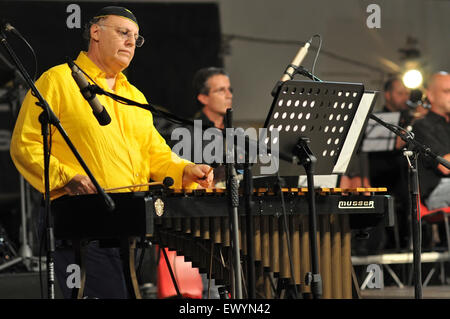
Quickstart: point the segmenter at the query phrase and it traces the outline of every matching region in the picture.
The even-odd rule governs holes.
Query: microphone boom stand
[[[410,214],[412,219],[413,251],[414,274],[415,288],[415,299],[422,299],[421,250],[420,225],[420,220],[418,217],[418,205],[419,187],[418,176],[417,159],[419,154],[428,156],[450,169],[450,163],[441,157],[432,152],[430,148],[417,142],[412,134],[404,134],[396,127],[386,123],[371,113],[370,117],[378,123],[394,133],[407,143],[407,150],[405,153],[408,161],[409,167],[408,181],[410,201],[409,206]],[[408,156],[412,154],[413,156],[413,162],[410,161]]]
[[[53,221],[51,213],[50,200],[49,169],[50,158],[48,138],[49,132],[49,124],[55,126],[95,186],[98,192],[102,195],[109,210],[113,212],[115,205],[110,196],[105,193],[92,174],[62,127],[59,120],[54,113],[35,85],[33,81],[12,49],[7,42],[5,34],[2,30],[0,33],[0,40],[20,72],[22,74],[34,95],[38,100],[37,105],[43,108],[43,110],[39,117],[43,139],[44,165],[44,178],[45,190],[44,194],[45,202],[45,210],[47,227],[46,231],[47,247],[47,290],[49,299],[55,299],[55,281],[54,264],[55,242],[53,227]]]
[[[240,258],[239,235],[238,218],[239,196],[239,187],[234,168],[234,144],[233,135],[229,136],[228,132],[226,135],[226,152],[227,160],[230,156],[233,160],[232,162],[226,161],[226,172],[229,208],[231,231],[232,229],[232,236],[233,262],[235,286],[235,291],[234,295],[235,299],[243,299],[242,290],[241,269]],[[232,128],[232,109],[228,109],[225,118],[226,123],[225,128]]]

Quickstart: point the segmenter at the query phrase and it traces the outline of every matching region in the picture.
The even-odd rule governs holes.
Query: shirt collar
[[[447,121],[445,117],[436,113],[431,110],[427,113],[429,114],[427,115],[435,121],[443,121],[443,122],[447,123]]]
[[[83,69],[83,71],[87,73],[90,77],[95,78],[100,78],[105,79],[106,77],[106,73],[99,68],[87,55],[86,51],[81,51],[78,56],[75,62],[78,65]],[[121,85],[125,85],[128,81],[125,75],[121,72],[117,76],[116,80],[117,84]]]

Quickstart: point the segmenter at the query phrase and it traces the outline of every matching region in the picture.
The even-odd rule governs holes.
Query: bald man
[[[433,152],[450,162],[450,75],[446,72],[440,72],[435,74],[431,77],[427,86],[426,94],[431,105],[430,111],[423,119],[416,122],[413,127],[413,131],[415,134],[415,139],[425,145],[431,148]],[[450,170],[432,159],[424,156],[419,156],[419,172],[420,192],[427,208],[431,210],[450,206]]]

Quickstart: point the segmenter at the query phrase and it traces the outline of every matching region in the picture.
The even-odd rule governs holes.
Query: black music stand
[[[271,143],[270,147],[272,156],[278,156],[284,160],[283,165],[279,166],[279,175],[307,175],[309,212],[309,230],[312,272],[307,274],[306,283],[310,285],[314,298],[320,298],[322,294],[322,281],[319,272],[316,231],[317,227],[314,192],[314,175],[329,175],[334,172],[335,165],[342,150],[364,92],[363,84],[331,82],[316,82],[291,80],[283,83],[276,94],[264,126],[268,131]],[[270,136],[275,133],[275,137]],[[278,153],[274,150],[279,149]]]

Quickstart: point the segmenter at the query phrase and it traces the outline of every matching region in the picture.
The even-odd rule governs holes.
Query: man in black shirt
[[[388,191],[395,199],[396,226],[398,230],[399,239],[397,239],[394,229],[379,229],[380,237],[378,241],[374,240],[374,243],[378,243],[379,249],[404,248],[408,245],[409,240],[408,211],[408,190],[407,179],[408,173],[407,162],[402,152],[404,143],[399,137],[396,141],[394,150],[368,153],[369,165],[369,178],[371,187],[387,187]],[[407,103],[409,96],[409,91],[398,77],[390,78],[385,84],[384,89],[384,94],[385,104],[381,112],[400,112],[400,117],[399,126],[405,128],[411,123],[411,119]]]
[[[213,67],[206,67],[198,70],[194,76],[193,81],[194,98],[200,110],[194,116],[194,120],[201,120],[202,125],[213,127],[220,129],[224,129],[224,120],[227,110],[232,107],[232,103],[233,95],[229,76],[223,68]],[[214,184],[220,183],[223,184],[225,180],[225,166],[221,165],[214,168]],[[205,140],[202,143],[202,151],[210,141]],[[195,152],[195,145],[193,144],[191,149]],[[218,186],[225,186],[223,185],[215,185]],[[217,166],[212,163],[213,166]]]
[[[186,125],[174,124],[159,116],[155,115],[155,126],[175,153],[181,157],[197,162],[201,161],[207,162],[216,158],[205,158],[203,151],[211,141],[203,138],[203,132],[200,132],[202,126],[204,128],[208,127],[222,129],[224,128],[224,119],[227,109],[231,108],[233,95],[229,76],[223,68],[215,67],[206,67],[198,70],[193,77],[193,97],[199,110],[198,112],[194,114],[192,119],[197,121],[201,120],[199,128],[191,125]],[[214,184],[225,181],[225,170],[223,165],[217,167],[218,163],[210,163],[214,168]],[[186,138],[190,139],[190,152],[185,153],[184,144],[184,135],[185,131],[176,131],[181,128],[188,129],[190,134]],[[222,133],[218,132],[216,136],[221,136]]]
[[[429,81],[426,93],[431,106],[430,112],[423,119],[416,122],[413,127],[413,132],[417,141],[431,148],[434,153],[450,161],[450,74],[444,72],[440,72],[433,75]],[[424,156],[420,156],[418,164],[420,191],[421,197],[428,209],[432,210],[437,208],[448,207],[450,204],[450,170],[429,157]]]
[[[233,95],[229,77],[223,68],[209,67],[198,70],[194,77],[193,83],[195,96],[197,104],[201,107],[200,118],[214,124],[215,127],[223,129],[224,127],[224,119],[227,109],[231,108]]]

